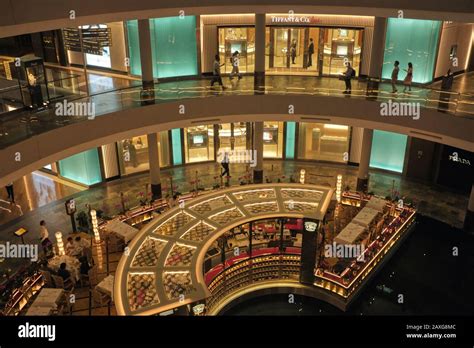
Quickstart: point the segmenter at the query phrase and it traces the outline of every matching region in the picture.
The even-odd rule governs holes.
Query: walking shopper
[[[8,198],[11,204],[15,204],[14,193],[13,182],[9,183],[5,186],[8,196]]]
[[[225,151],[223,161],[222,159],[221,164],[224,170],[221,175],[221,177],[224,176],[230,176],[229,165],[229,159],[227,151],[226,153]]]
[[[411,91],[411,87],[413,75],[413,66],[411,62],[409,62],[408,64],[408,68],[406,71],[405,69],[403,70],[407,72],[407,74],[404,80],[404,90],[403,92],[405,93],[408,86],[408,90]]]
[[[394,68],[391,75],[392,93],[396,93],[398,91],[396,88],[396,84],[398,80],[399,68],[399,61],[395,61],[394,66]]]
[[[213,66],[213,77],[211,81],[211,87],[213,87],[215,82],[217,82],[221,85],[223,90],[227,89],[226,88],[223,84],[221,75],[220,68],[225,64],[220,64],[220,57],[217,53],[215,56],[215,60]]]
[[[346,70],[341,77],[345,82],[345,88],[346,88],[343,94],[350,94],[351,92],[351,78],[355,76],[355,70],[352,68],[350,63],[348,61],[347,63],[347,68]]]
[[[239,51],[235,51],[231,56],[232,70],[229,76],[231,81],[233,78],[233,76],[237,75],[239,80],[242,79],[242,75],[240,74],[239,67],[239,62],[240,56]]]

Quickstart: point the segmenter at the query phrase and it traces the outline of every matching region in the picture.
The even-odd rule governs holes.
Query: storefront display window
[[[91,149],[69,157],[59,161],[59,168],[61,176],[86,185],[92,185],[102,181],[99,159],[97,148]]]
[[[218,29],[219,51],[221,64],[225,64],[221,69],[221,73],[230,73],[232,69],[231,57],[234,52],[239,51],[239,70],[241,73],[252,72],[254,71],[255,43],[255,28],[251,27],[226,27]]]
[[[363,39],[362,30],[347,29],[343,28],[332,29],[328,29],[324,29],[324,35],[323,67],[322,72],[325,75],[338,75],[342,73],[346,70],[346,62],[349,62],[355,70],[358,76],[361,56],[362,41]]]
[[[400,68],[399,79],[402,81],[406,74],[402,69],[406,69],[409,62],[413,63],[413,82],[422,83],[427,83],[433,81],[433,76],[438,45],[438,41],[442,21],[389,18],[387,25],[384,60],[382,74],[382,78],[390,79],[393,68],[393,64],[397,59],[400,63]]]
[[[181,76],[191,76],[197,74],[197,52],[196,29],[196,18],[193,16],[186,16],[182,18],[178,17],[157,18],[149,20],[151,37],[153,68],[153,74],[155,78],[161,78]],[[139,49],[138,20],[127,21],[128,44],[129,48],[130,70],[132,74],[141,75],[141,69]]]
[[[264,122],[264,131],[263,135],[264,151],[263,157],[272,158],[282,158],[283,154],[283,136],[284,122]]]
[[[370,167],[377,168],[402,173],[403,171],[406,147],[407,143],[407,135],[377,130],[374,129],[370,162]]]
[[[186,128],[184,130],[185,135],[184,139],[185,145],[185,162],[188,163],[207,161],[214,160],[214,136],[213,125],[203,125],[199,126]]]
[[[141,172],[149,170],[149,160],[148,139],[146,135],[135,137],[123,140],[117,143],[120,160],[121,174],[126,175]],[[169,157],[168,132],[160,132],[158,135],[158,144],[160,167],[169,166]]]
[[[247,150],[247,130],[246,123],[242,122],[243,123],[230,123],[222,124],[218,125],[218,138],[219,144],[217,153],[229,152],[233,150]]]
[[[298,153],[298,158],[338,162],[347,162],[347,157],[344,153],[348,152],[349,142],[349,127],[342,125],[325,124],[319,123],[309,123],[301,122],[299,126]]]

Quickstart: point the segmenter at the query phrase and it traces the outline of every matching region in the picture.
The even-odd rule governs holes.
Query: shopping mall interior
[[[0,17],[0,314],[4,316],[246,316],[473,315],[474,258],[474,7],[466,0],[438,6],[434,1],[405,2],[405,10],[370,0],[363,5],[337,6],[323,0],[313,1],[248,1],[231,6],[225,1],[180,1],[182,8],[146,0],[135,4],[129,1],[75,1],[74,9],[54,1],[11,0]]]

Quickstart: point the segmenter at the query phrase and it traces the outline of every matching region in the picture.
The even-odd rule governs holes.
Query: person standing
[[[5,186],[8,196],[8,198],[11,204],[15,204],[14,193],[13,183],[11,182]]]
[[[296,56],[297,44],[296,39],[293,39],[290,47],[290,51],[292,64],[296,64],[295,62]]]
[[[396,93],[398,91],[396,88],[396,84],[398,80],[399,68],[399,61],[396,60],[394,63],[394,68],[392,72],[391,77],[392,93]]]
[[[52,244],[49,238],[49,232],[46,226],[46,222],[42,219],[40,222],[40,241],[44,252],[47,257],[50,253],[52,248]]]
[[[411,62],[408,63],[408,64],[408,68],[406,71],[405,69],[403,70],[407,72],[407,74],[404,80],[404,87],[405,85],[403,92],[405,93],[408,86],[408,90],[411,91],[411,87],[413,74],[413,66]]]
[[[312,56],[314,53],[314,43],[312,38],[310,38],[310,43],[308,49],[308,61],[307,68],[310,68],[312,65]]]
[[[345,91],[342,93],[346,94],[350,94],[351,92],[351,79],[355,74],[355,70],[352,68],[350,63],[348,61],[346,64],[347,68],[345,72],[343,73],[342,78],[345,82]]]
[[[448,111],[451,94],[451,92],[450,91],[452,87],[454,78],[450,68],[449,70],[448,68],[447,74],[443,76],[441,85],[441,89],[438,107],[438,111],[442,112],[446,112],[447,109]]]
[[[225,64],[220,64],[220,57],[218,53],[217,55],[216,53],[215,58],[213,65],[213,77],[211,81],[211,87],[213,87],[215,82],[217,82],[221,85],[223,90],[227,89],[226,88],[223,84],[221,75],[220,68]]]
[[[222,159],[221,164],[224,170],[221,175],[221,177],[226,175],[229,176],[230,176],[229,165],[229,157],[227,151],[226,153],[225,151],[223,161]]]
[[[240,56],[239,51],[235,51],[232,55],[231,60],[232,66],[232,70],[229,76],[231,81],[233,79],[233,75],[237,75],[239,80],[242,79],[242,76],[239,71],[239,64]]]

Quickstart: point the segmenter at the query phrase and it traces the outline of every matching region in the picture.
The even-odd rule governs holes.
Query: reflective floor
[[[254,86],[254,76],[244,76],[241,80],[235,79],[231,81],[226,77],[222,78],[229,88],[224,91],[218,86],[210,88],[210,79],[206,78],[160,83],[155,85],[155,102],[160,103],[180,99],[215,97],[223,95],[253,95],[258,90],[262,90],[267,94],[289,94],[320,95],[349,98],[369,98],[374,101],[386,101],[394,98],[398,101],[410,101],[420,103],[422,107],[438,109],[440,96],[438,91],[425,87],[413,87],[411,92],[403,93],[401,87],[399,93],[391,93],[391,85],[385,82],[380,84],[375,95],[367,96],[367,85],[366,81],[352,80],[352,94],[343,94],[344,88],[344,82],[336,78],[324,77],[280,76],[266,76],[265,86]],[[0,118],[0,148],[4,148],[36,135],[74,123],[86,121],[88,117],[68,116],[55,116],[54,105],[50,105],[49,109],[32,112],[23,112],[8,118]],[[79,102],[93,102],[95,106],[95,112],[97,116],[125,109],[140,107],[143,100],[141,87],[132,87],[107,92],[75,100]],[[450,98],[446,111],[457,116],[474,118],[474,96],[453,94]],[[97,77],[98,85],[90,89],[102,90],[104,77]],[[140,84],[137,80],[131,84]]]

